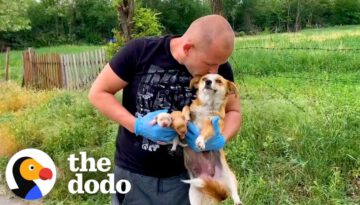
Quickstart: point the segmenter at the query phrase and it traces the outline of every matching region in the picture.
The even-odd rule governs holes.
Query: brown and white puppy
[[[160,113],[149,123],[152,125],[158,124],[159,126],[164,127],[170,127],[172,123],[172,118],[170,114],[168,113]]]
[[[185,118],[180,111],[173,111],[171,114],[167,113],[160,113],[155,117],[156,118],[149,123],[153,125],[157,124],[162,127],[170,127],[174,129],[177,133],[179,137],[175,137],[172,142],[173,146],[172,145],[171,151],[175,151],[177,146],[177,145],[181,145],[182,147],[186,147],[187,145],[182,143],[181,140],[183,140],[187,131],[186,122],[185,123]],[[168,143],[160,143],[163,144],[163,145]]]
[[[187,123],[184,116],[181,111],[174,111],[170,113],[172,120],[172,122],[171,127],[176,131],[179,136],[179,137],[181,140],[185,139],[185,135],[187,131],[187,127],[186,125]]]
[[[189,196],[191,205],[208,205],[215,204],[231,196],[236,205],[242,204],[237,191],[237,181],[235,176],[229,167],[226,160],[224,150],[204,152],[195,152],[189,148],[184,148],[184,158],[185,164],[190,176],[190,180],[183,181],[190,184]],[[224,128],[225,108],[229,95],[233,94],[237,95],[237,90],[234,83],[225,79],[221,76],[217,74],[208,74],[203,76],[193,78],[189,87],[195,87],[197,90],[197,98],[193,101],[191,105],[183,108],[183,112],[185,119],[193,122],[196,126],[200,128],[200,134],[196,140],[196,144],[200,150],[205,149],[205,142],[214,135],[214,128],[212,124],[212,118],[219,116],[219,125],[222,133]]]

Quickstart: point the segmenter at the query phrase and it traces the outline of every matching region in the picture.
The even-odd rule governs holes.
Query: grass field
[[[287,204],[311,205],[338,204],[360,204],[360,52],[355,50],[334,50],[339,49],[360,49],[360,26],[348,26],[324,29],[306,30],[296,34],[278,34],[254,36],[238,38],[236,42],[236,50],[231,59],[234,70],[236,81],[240,88],[241,104],[243,115],[243,125],[237,137],[226,145],[225,149],[230,165],[236,173],[239,183],[239,193],[244,204],[268,205]],[[66,159],[70,154],[85,151],[96,158],[105,157],[113,159],[116,126],[94,110],[87,101],[86,92],[74,92],[56,90],[39,92],[22,89],[15,83],[1,83],[0,87],[4,92],[0,92],[0,137],[4,145],[4,139],[16,139],[16,144],[3,147],[15,148],[33,147],[41,149],[53,157],[59,169],[60,174],[55,187],[49,195],[42,200],[46,204],[108,204],[110,199],[109,195],[68,195],[67,183],[75,175],[69,171]],[[105,174],[85,174],[85,178],[106,179]],[[4,157],[0,159],[0,174],[3,174],[8,158]],[[14,68],[12,72],[13,76],[21,76],[21,69]],[[70,49],[60,48],[61,52],[74,51],[75,47]],[[13,62],[18,62],[21,68],[21,59],[14,58]],[[232,204],[230,199],[222,204]],[[319,48],[317,49],[297,49],[295,48]],[[318,50],[326,48],[331,50]],[[14,78],[17,83],[19,78]]]

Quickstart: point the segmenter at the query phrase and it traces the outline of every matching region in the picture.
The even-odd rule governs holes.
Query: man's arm
[[[225,110],[224,129],[223,135],[226,139],[226,141],[230,140],[232,138],[236,135],[240,128],[241,127],[242,117],[240,105],[240,99],[234,94],[228,96],[228,101]]]
[[[134,132],[135,117],[127,110],[121,105],[115,97],[115,93],[123,89],[128,83],[116,75],[108,63],[98,76],[94,82],[90,90],[88,97],[92,105],[98,109],[101,113],[110,119],[116,122],[131,132]]]

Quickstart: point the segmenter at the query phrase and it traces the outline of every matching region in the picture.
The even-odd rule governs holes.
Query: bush
[[[157,36],[161,35],[161,34],[163,27],[160,23],[158,16],[159,14],[150,9],[146,8],[139,8],[135,10],[135,11],[133,19],[133,25],[131,37],[134,39],[143,37],[148,36]],[[111,58],[121,47],[125,45],[126,41],[124,36],[117,30],[113,28],[114,38],[115,42],[109,42],[106,48],[107,56]]]

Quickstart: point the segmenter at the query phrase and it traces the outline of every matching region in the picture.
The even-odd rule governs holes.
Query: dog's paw
[[[201,134],[196,140],[196,144],[197,146],[200,150],[204,150],[205,148],[205,141],[203,136],[202,138]]]
[[[243,205],[243,204],[240,200],[236,200],[235,202],[234,200],[234,205]]]

